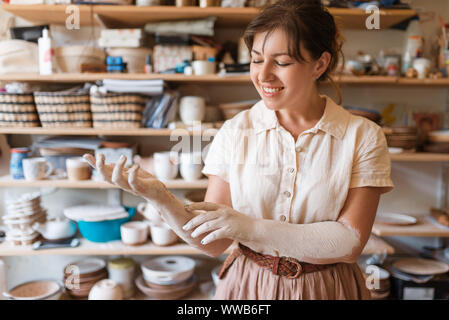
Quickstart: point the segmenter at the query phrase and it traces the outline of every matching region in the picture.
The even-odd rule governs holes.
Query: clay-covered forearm
[[[176,234],[188,244],[200,250],[209,256],[216,257],[223,253],[232,243],[232,240],[226,239],[218,240],[206,245],[201,244],[201,238],[193,238],[190,236],[191,232],[185,231],[182,228],[188,221],[195,217],[196,214],[186,209],[184,203],[174,196],[174,195],[166,189],[158,192],[158,193],[154,198],[148,199],[152,204],[166,223],[171,227]]]
[[[277,256],[282,256],[295,258],[300,261],[317,264],[329,264],[341,262],[352,263],[356,261],[362,250],[360,238],[358,232],[339,222],[331,221],[320,222],[308,224],[293,224],[280,222],[272,220],[258,220],[254,233],[248,242],[242,241],[242,244],[249,246],[253,250]]]

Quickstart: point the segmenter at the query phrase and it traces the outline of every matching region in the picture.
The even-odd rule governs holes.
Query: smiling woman
[[[88,161],[109,181],[151,202],[165,221],[182,239],[211,256],[221,255],[231,244],[234,248],[221,269],[215,298],[228,300],[239,299],[369,299],[369,294],[361,272],[356,263],[369,237],[381,194],[390,191],[393,186],[390,176],[390,161],[385,137],[381,128],[371,121],[351,114],[328,97],[319,94],[318,82],[326,79],[337,63],[342,49],[334,19],[318,0],[283,0],[263,10],[248,27],[245,37],[251,56],[251,78],[262,99],[250,109],[242,112],[226,122],[216,135],[205,159],[203,173],[210,177],[205,202],[184,206],[153,176],[136,167],[124,169],[125,158],[114,165],[106,165],[102,157],[96,159],[87,155]]]

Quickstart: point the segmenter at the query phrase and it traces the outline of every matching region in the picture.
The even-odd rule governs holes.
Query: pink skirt
[[[221,300],[370,300],[370,291],[366,288],[364,278],[360,269],[356,263],[351,264],[343,263],[339,263],[324,270],[300,275],[299,278],[291,279],[275,275],[270,271],[259,266],[246,256],[240,255],[232,264],[228,269],[224,276],[219,282],[214,299]]]

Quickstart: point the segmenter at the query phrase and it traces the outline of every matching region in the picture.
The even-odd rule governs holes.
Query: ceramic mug
[[[110,279],[103,279],[96,283],[92,288],[89,293],[88,298],[90,300],[123,300],[123,292],[120,286],[114,281]]]
[[[53,165],[49,162],[47,162],[45,158],[41,157],[36,158],[31,158],[23,159],[22,162],[25,180],[33,181],[34,180],[40,180],[45,179],[49,177],[53,171]]]
[[[153,205],[149,202],[142,202],[137,205],[137,211],[153,224],[158,225],[162,224],[163,222],[162,218],[160,216],[157,212]]]
[[[431,62],[429,59],[423,58],[418,58],[413,61],[413,67],[418,73],[418,79],[423,79],[427,78],[427,77],[430,72]]]
[[[183,123],[187,125],[191,125],[195,122],[201,121],[204,119],[206,111],[206,105],[204,97],[194,96],[185,96],[180,99],[180,105],[179,110],[181,119]]]
[[[167,246],[173,244],[177,242],[178,238],[176,234],[167,224],[163,223],[164,224],[158,225],[150,224],[150,230],[152,242],[156,245],[161,246]]]
[[[193,152],[191,153],[181,153],[180,158],[180,173],[184,180],[189,181],[199,180],[202,176],[202,171],[201,173],[203,167],[202,162],[202,152]]]
[[[178,173],[178,155],[176,152],[172,152],[158,152],[154,153],[154,171],[157,178],[161,180],[168,180],[175,179]]]
[[[192,62],[192,66],[194,75],[202,75],[215,74],[216,64],[215,62],[203,60],[197,60]]]
[[[147,239],[148,235],[148,226],[145,222],[139,221],[133,221],[131,222],[125,223],[120,226],[121,238],[122,242],[126,245],[137,245],[145,243]]]

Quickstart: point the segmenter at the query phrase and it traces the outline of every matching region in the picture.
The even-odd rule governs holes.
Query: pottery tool
[[[75,239],[70,239],[66,241],[58,243],[42,241],[38,241],[33,244],[32,247],[33,250],[47,249],[58,248],[65,248],[67,247],[74,248],[80,245],[80,240],[77,238],[73,238]]]

